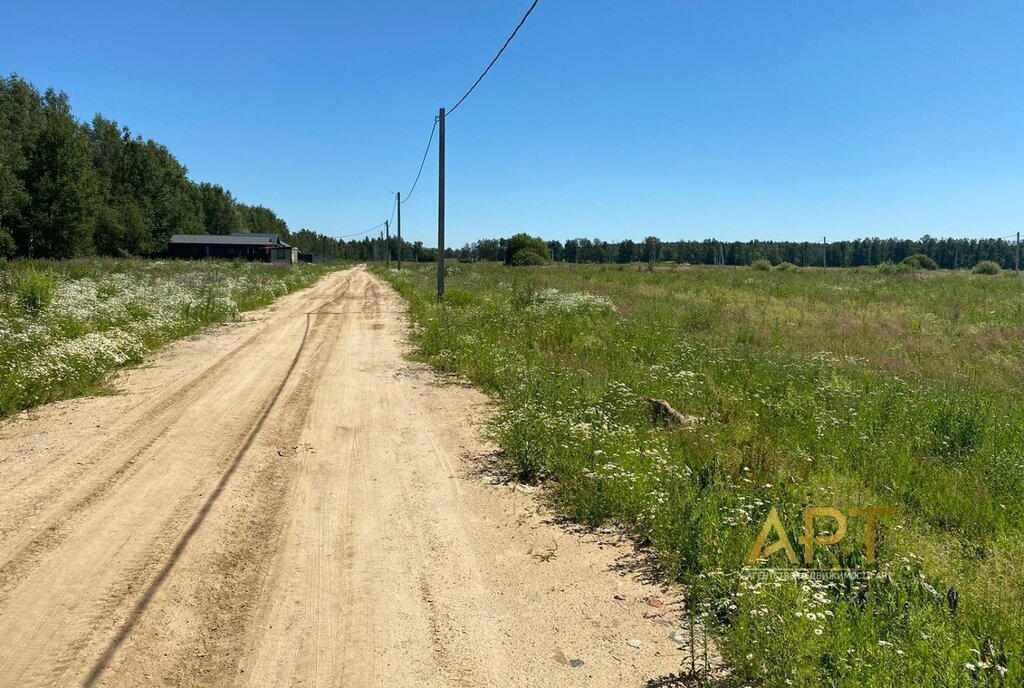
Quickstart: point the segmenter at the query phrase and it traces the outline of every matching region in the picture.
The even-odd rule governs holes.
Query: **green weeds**
[[[237,262],[172,262],[106,259],[78,261],[16,261],[0,264],[0,417],[53,400],[95,392],[117,367],[140,361],[148,353],[174,339],[197,331],[210,324],[236,318],[239,312],[263,306],[283,294],[308,285],[325,272],[322,267],[303,264],[289,267]]]
[[[584,524],[621,526],[650,547],[665,578],[687,583],[693,612],[715,632],[736,680],[770,686],[1008,686],[1024,684],[1024,392],[1021,387],[1024,282],[961,273],[802,269],[777,271],[719,268],[631,270],[586,265],[520,269],[462,264],[448,282],[455,297],[438,307],[430,268],[417,267],[387,276],[409,301],[423,355],[437,367],[466,376],[498,399],[501,411],[490,429],[523,480],[543,482],[559,510]],[[775,506],[795,548],[807,506],[832,506],[846,513],[873,505],[893,509],[880,528],[876,563],[868,562],[864,518],[850,517],[847,537],[836,545],[815,548],[813,567],[868,571],[874,577],[820,580],[752,577],[745,562],[769,509]],[[649,414],[649,398],[666,399],[677,409],[707,420],[695,428],[663,428]],[[781,552],[770,564],[789,567]]]

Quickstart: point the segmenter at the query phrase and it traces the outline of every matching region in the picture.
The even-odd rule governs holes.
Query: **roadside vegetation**
[[[240,262],[200,261],[193,262],[108,259],[78,259],[70,261],[24,261],[0,262],[0,418],[43,403],[99,391],[112,372],[123,365],[139,362],[150,352],[175,339],[195,332],[208,325],[236,318],[240,312],[264,306],[280,296],[311,284],[329,268],[307,264],[287,266]]]
[[[433,270],[422,265],[386,275],[409,302],[421,355],[440,370],[464,376],[497,398],[500,409],[490,429],[519,479],[547,484],[546,494],[562,513],[587,525],[622,527],[650,549],[664,578],[687,584],[690,613],[716,635],[736,685],[791,686],[1024,686],[1024,330],[1024,281],[1011,276],[935,271],[921,258],[912,267],[839,270],[787,267],[703,268],[556,265],[532,268],[455,264],[449,272],[445,305],[436,305]],[[798,555],[807,506],[833,507],[848,515],[855,508],[884,507],[894,512],[880,520],[876,562],[869,564],[864,517],[848,516],[849,532],[839,544],[815,547],[812,568],[868,571],[874,578],[814,580],[754,576],[745,562],[771,509],[775,508]],[[651,399],[663,400],[695,422],[667,427],[651,414]],[[793,568],[783,551],[755,567]],[[835,521],[818,519],[819,536]]]

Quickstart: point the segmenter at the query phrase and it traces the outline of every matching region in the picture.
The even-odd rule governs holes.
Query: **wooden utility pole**
[[[403,248],[402,244],[401,225],[401,196],[399,191],[396,194],[397,218],[397,236],[398,242],[397,265],[398,272],[401,270],[402,256],[402,252]]]
[[[439,301],[443,301],[445,286],[445,150],[445,110],[442,106],[439,111],[439,136],[438,140],[439,150],[438,156],[439,166],[438,189],[438,221],[437,296]]]
[[[823,268],[827,268],[827,237],[823,237]]]
[[[1015,266],[1015,274],[1019,276],[1020,270],[1020,232],[1018,231],[1016,235],[1016,243]]]
[[[389,222],[387,219],[385,222],[385,247],[384,245],[386,256],[386,268],[389,269],[390,267],[390,239]]]

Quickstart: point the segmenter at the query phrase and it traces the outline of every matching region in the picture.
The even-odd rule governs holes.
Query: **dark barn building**
[[[246,260],[276,263],[295,263],[298,259],[298,249],[282,241],[278,235],[266,234],[236,233],[230,235],[175,235],[171,237],[169,245],[169,256],[173,258],[192,259],[212,258],[229,259],[241,258]]]

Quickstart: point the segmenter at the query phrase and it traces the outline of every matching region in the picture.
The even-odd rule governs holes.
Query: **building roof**
[[[290,247],[290,245],[282,241],[279,234],[261,233],[237,232],[233,232],[230,236],[257,237],[262,237],[270,239],[274,243],[279,245],[282,247]]]
[[[185,234],[173,235],[170,239],[170,244],[227,245],[241,245],[265,247],[269,244],[276,248],[290,248],[290,246],[279,239],[278,235],[236,233],[231,235],[205,235]]]

